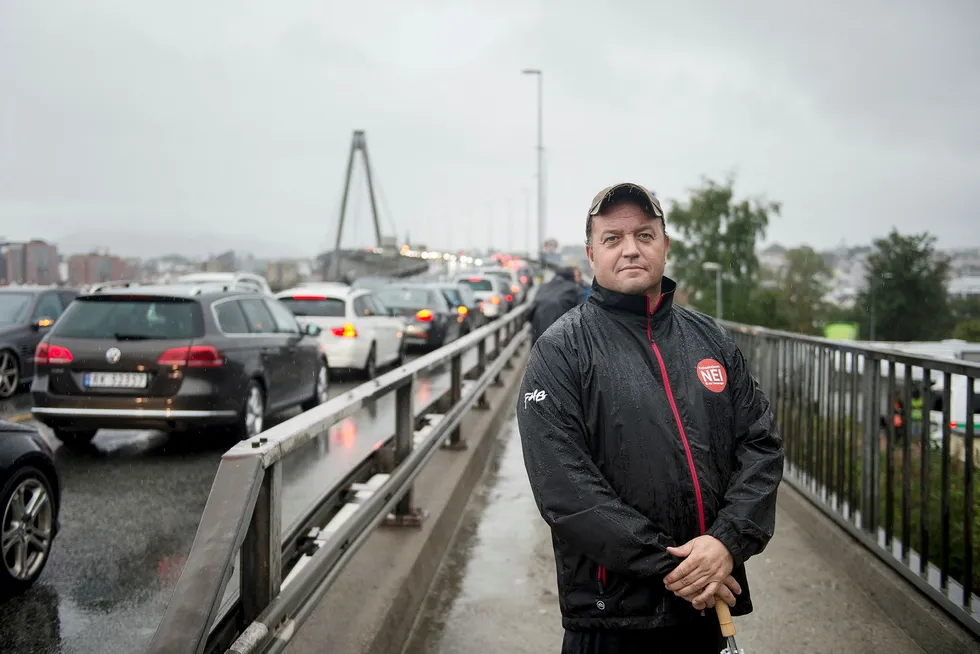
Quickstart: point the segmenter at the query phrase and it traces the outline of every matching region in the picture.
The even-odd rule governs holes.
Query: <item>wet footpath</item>
[[[516,421],[513,414],[499,435],[499,445],[485,477],[472,496],[455,540],[433,585],[405,654],[559,653],[562,636],[556,590],[556,573],[549,531],[534,506],[524,467]],[[887,652],[891,654],[920,653],[924,651],[898,628],[845,573],[830,566],[791,517],[781,512],[777,518],[777,533],[765,552],[747,563],[756,612],[736,620],[739,648],[754,654],[795,652],[820,653]]]

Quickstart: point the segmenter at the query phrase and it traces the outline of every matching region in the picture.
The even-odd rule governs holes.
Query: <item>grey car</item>
[[[34,374],[34,355],[36,347],[62,313],[78,294],[75,290],[49,286],[0,286],[0,399],[8,398],[32,381]]]

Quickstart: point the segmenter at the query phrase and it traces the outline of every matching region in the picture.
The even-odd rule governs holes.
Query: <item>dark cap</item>
[[[596,195],[592,202],[588,215],[589,219],[602,213],[611,205],[618,202],[627,200],[635,202],[652,218],[659,218],[664,221],[664,214],[658,199],[647,189],[640,185],[632,183],[620,183],[606,188]]]

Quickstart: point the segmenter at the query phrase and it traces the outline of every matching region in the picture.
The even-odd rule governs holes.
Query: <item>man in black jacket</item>
[[[568,311],[582,302],[583,298],[580,288],[575,279],[575,270],[569,266],[557,270],[553,279],[539,287],[529,314],[529,318],[532,328],[532,343],[536,342],[541,335],[555,322]]]
[[[565,314],[534,344],[526,370],[517,409],[525,461],[536,504],[552,530],[565,638],[562,651],[566,654],[616,652],[717,654],[721,643],[714,601],[725,601],[737,616],[752,611],[743,562],[762,551],[774,533],[777,489],[782,476],[783,446],[768,402],[731,337],[708,316],[672,305],[675,283],[663,275],[669,243],[660,201],[638,184],[618,184],[597,194],[587,216],[587,250],[595,275],[588,301]]]

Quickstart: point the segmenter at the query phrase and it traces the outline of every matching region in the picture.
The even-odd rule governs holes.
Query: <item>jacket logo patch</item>
[[[547,398],[545,390],[536,390],[524,394],[524,408],[526,409],[529,401],[534,402],[539,402]]]
[[[725,389],[727,385],[727,374],[725,368],[720,363],[713,359],[704,359],[697,364],[697,375],[702,384],[709,390],[718,394]]]

